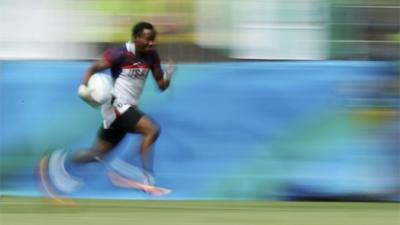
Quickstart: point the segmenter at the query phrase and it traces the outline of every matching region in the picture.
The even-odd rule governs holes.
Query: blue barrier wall
[[[395,77],[394,66],[385,62],[253,62],[179,65],[171,90],[162,93],[158,91],[152,78],[148,79],[141,102],[141,109],[162,126],[162,133],[154,149],[154,172],[158,185],[174,189],[174,194],[163,198],[172,199],[295,199],[340,196],[376,196],[381,199],[395,199],[399,186],[397,169],[399,148],[398,141],[398,95],[381,87],[391,83]],[[77,61],[3,61],[0,65],[0,146],[1,195],[41,196],[35,177],[35,168],[43,153],[58,148],[64,148],[70,151],[90,146],[101,122],[100,112],[87,106],[77,97],[76,92],[83,73],[90,63]],[[150,199],[145,193],[113,187],[107,178],[103,166],[98,164],[90,164],[82,168],[86,171],[85,186],[70,195],[76,197]],[[107,161],[117,157],[134,164],[138,162],[137,150],[139,138],[131,134],[108,156]]]

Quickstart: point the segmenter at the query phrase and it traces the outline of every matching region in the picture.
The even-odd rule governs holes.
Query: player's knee
[[[155,141],[157,140],[161,132],[161,131],[160,127],[156,126],[153,126],[150,130],[149,128],[148,136],[149,134],[149,138],[150,136],[152,140]]]
[[[158,139],[159,135],[160,137],[161,132],[161,128],[157,126],[156,129],[155,136],[155,140]]]

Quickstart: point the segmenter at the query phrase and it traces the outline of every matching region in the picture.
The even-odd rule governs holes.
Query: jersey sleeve
[[[152,51],[154,52],[150,55],[152,56],[151,59],[151,64],[150,66],[151,70],[157,69],[157,68],[161,69],[161,64],[160,60],[161,62],[159,55],[156,51]]]
[[[109,48],[111,49],[107,49],[102,55],[102,58],[111,66],[118,64],[121,60],[123,56],[123,52],[120,49],[116,48]]]

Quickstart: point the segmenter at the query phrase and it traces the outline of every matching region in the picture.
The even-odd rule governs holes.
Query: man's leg
[[[97,162],[99,160],[97,159],[102,159],[105,154],[112,150],[115,146],[115,144],[111,142],[104,140],[100,138],[97,138],[96,142],[93,148],[89,150],[83,150],[78,152],[74,155],[71,158],[72,162],[74,163],[81,164],[93,162]]]
[[[157,139],[160,133],[160,128],[147,117],[146,116],[142,116],[137,123],[129,132],[141,134],[142,136],[142,141],[140,147],[140,154],[143,168],[147,171],[151,171],[151,159],[149,154],[149,150],[150,150],[152,145]]]
[[[82,164],[92,162],[96,162],[100,159],[116,145],[112,142],[106,141],[99,137],[91,150],[85,150],[73,155],[69,158],[67,155],[67,151],[62,149],[58,149],[49,154],[47,154],[40,160],[38,170],[38,175],[45,194],[53,198],[58,198],[57,191],[60,191],[64,193],[69,193],[75,190],[82,185],[82,181],[79,177],[81,168],[78,164]],[[57,188],[55,190],[51,187]]]
[[[98,131],[96,140],[92,148],[88,150],[84,150],[79,152],[74,155],[72,155],[71,159],[73,163],[81,164],[85,163],[96,162],[115,147],[123,138],[127,132],[118,128],[118,126],[113,126],[106,130],[102,125]]]

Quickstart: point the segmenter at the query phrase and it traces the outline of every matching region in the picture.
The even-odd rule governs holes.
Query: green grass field
[[[3,197],[0,200],[0,225],[7,225],[126,225],[159,225],[263,225],[400,225],[400,204],[392,203],[360,203],[326,202],[279,202],[257,201],[143,201],[135,200],[127,201],[105,200],[76,200],[76,206],[56,206],[42,199]]]

